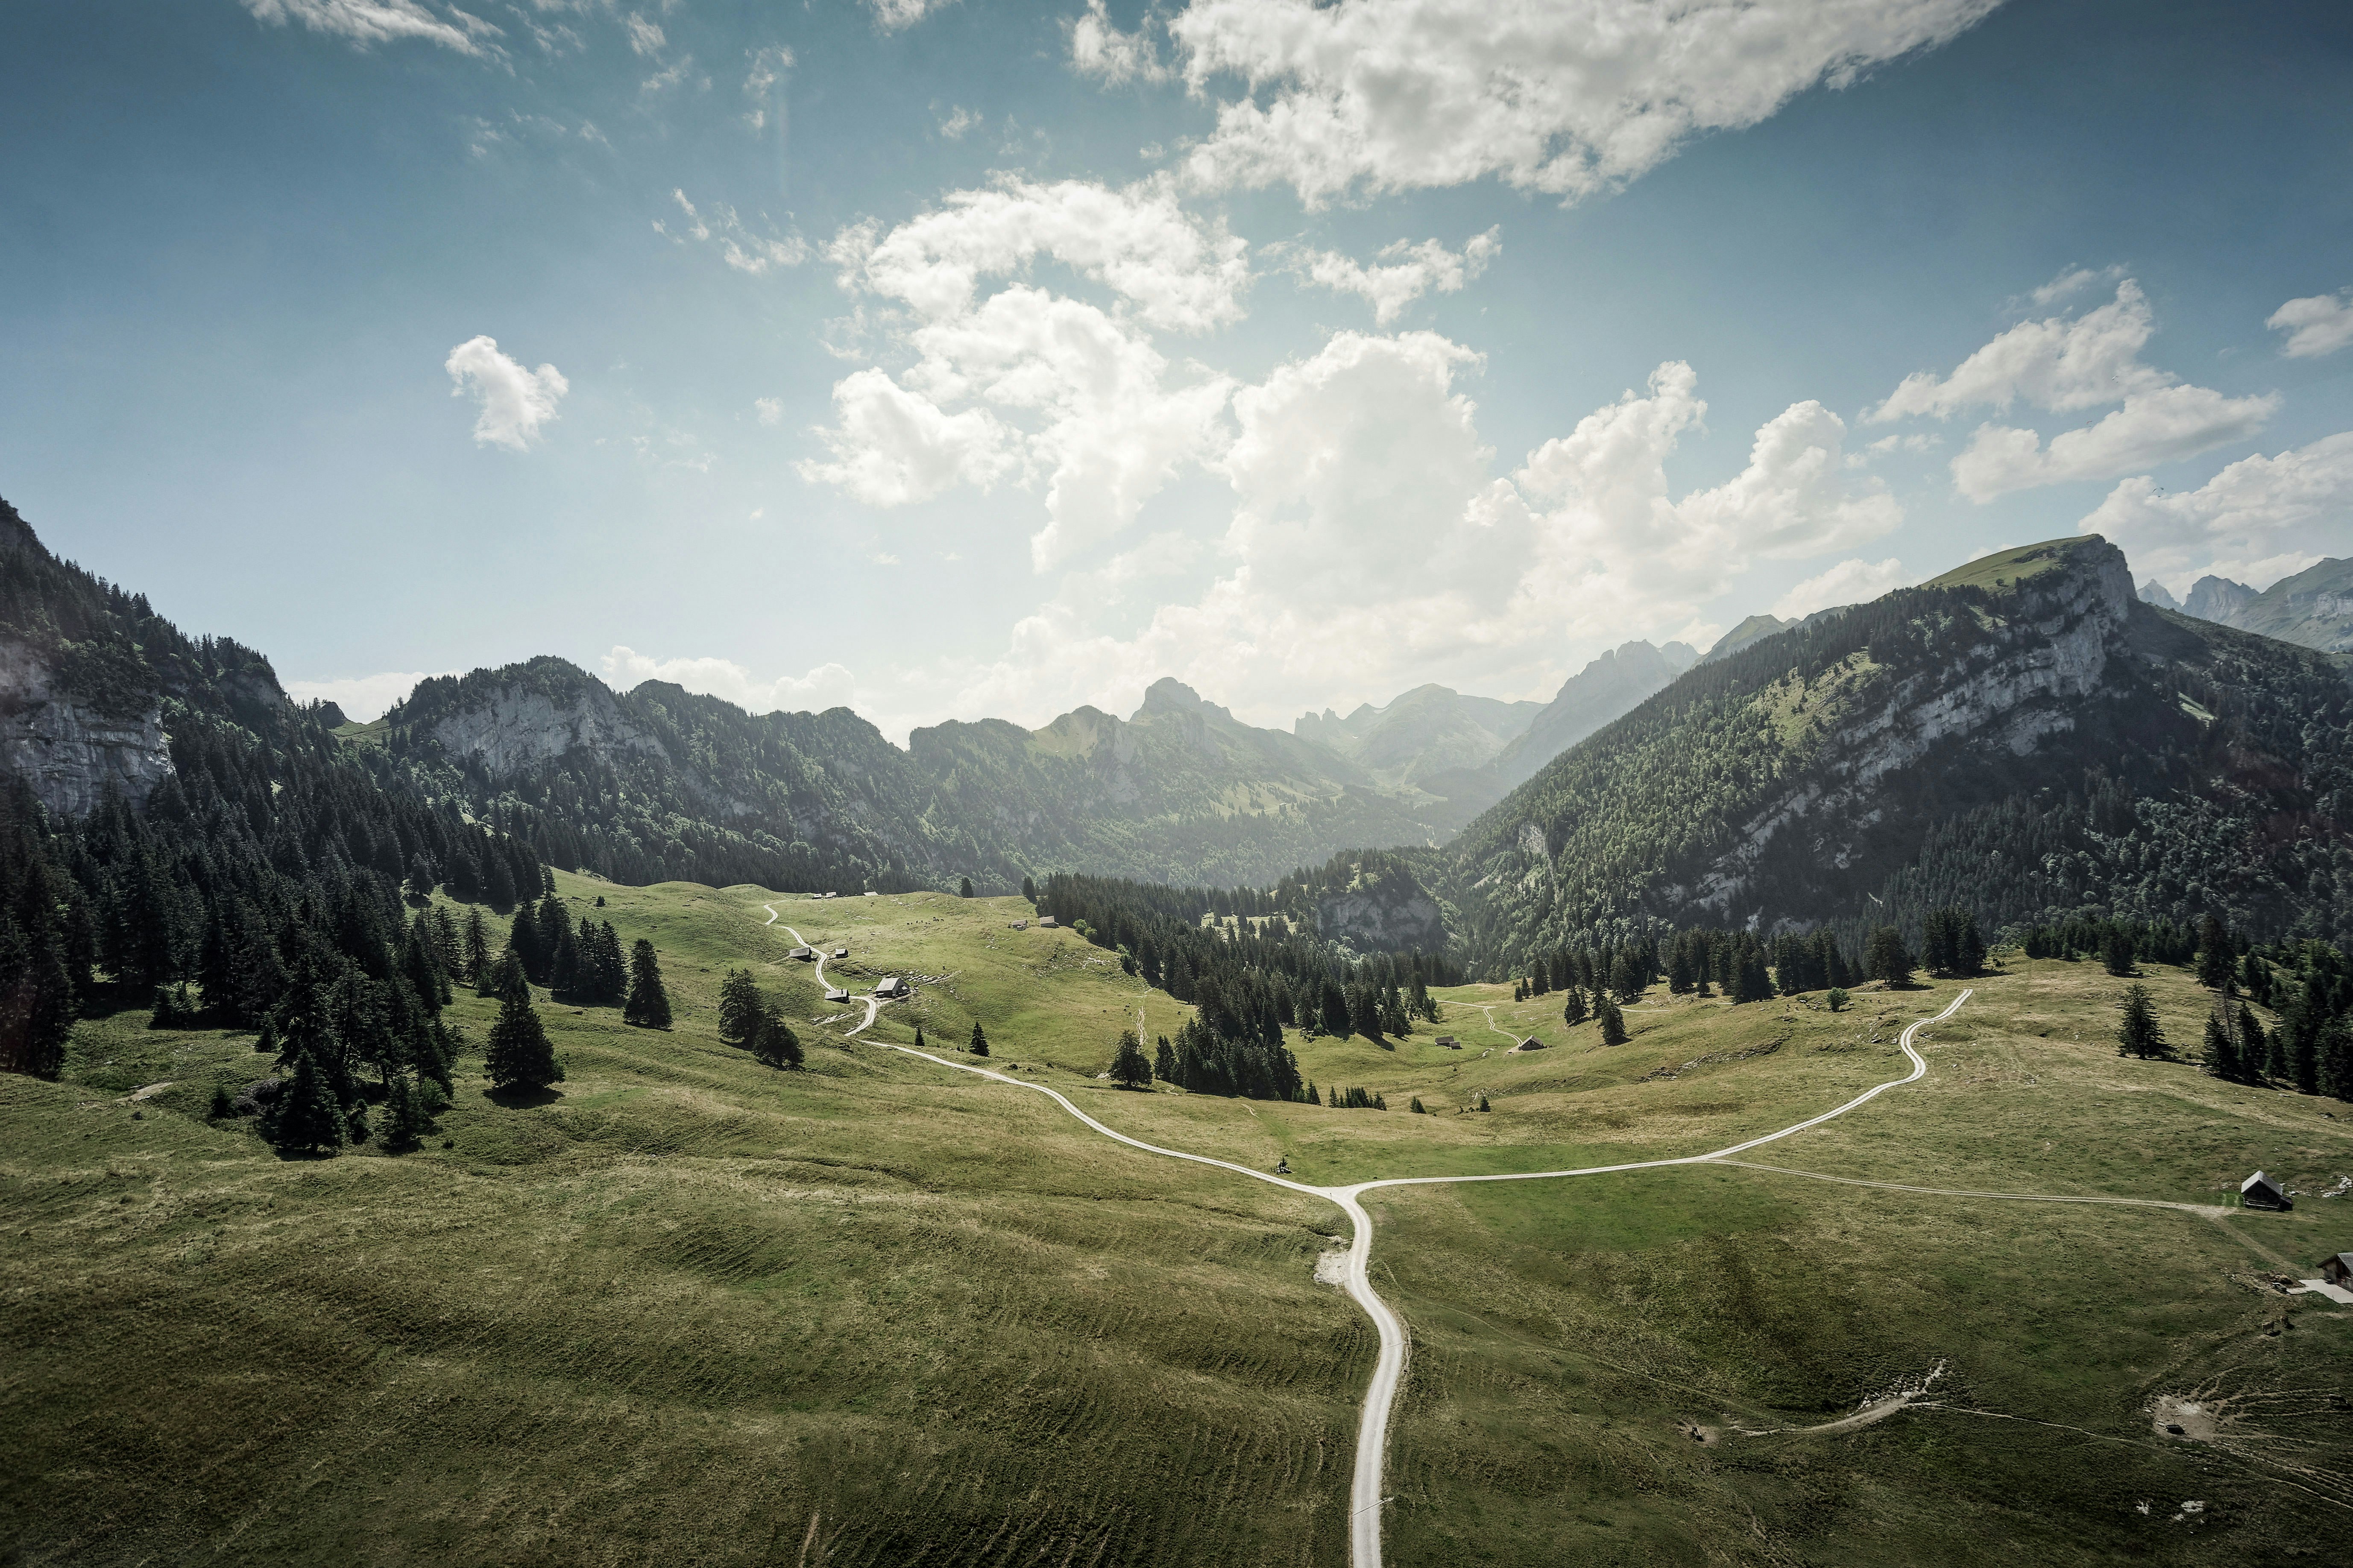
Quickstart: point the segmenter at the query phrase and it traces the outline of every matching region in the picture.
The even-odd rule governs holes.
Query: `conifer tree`
[[[1609,987],[1620,1003],[1631,1003],[1641,995],[1647,979],[1640,973],[1631,956],[1621,950],[1611,963]]]
[[[583,989],[583,958],[581,949],[572,925],[559,918],[555,927],[557,935],[549,973],[550,990],[556,994],[567,997],[577,995]]]
[[[671,1026],[672,1014],[660,974],[653,943],[641,937],[632,946],[629,976],[629,991],[624,1012],[624,1022],[638,1026],[666,1029]]]
[[[2242,1002],[2237,1014],[2236,1055],[2241,1082],[2259,1082],[2266,1073],[2272,1053],[2272,1042],[2248,1005]]]
[[[1155,1079],[1174,1084],[1178,1082],[1178,1069],[1177,1059],[1167,1037],[1160,1036],[1156,1042],[1154,1070]]]
[[[1586,1021],[1588,1013],[1582,990],[1573,984],[1566,990],[1563,1019],[1566,1026],[1573,1027]]]
[[[748,1043],[761,1016],[762,997],[753,975],[747,969],[730,969],[724,977],[718,995],[717,1013],[718,1030],[722,1039],[735,1044]]]
[[[1034,878],[1025,874],[1022,885],[1022,897],[1034,904],[1037,898],[1037,890]]]
[[[2110,976],[2129,977],[2137,973],[2135,945],[2130,936],[2118,927],[2111,926],[2103,939],[2102,951],[2104,964]]]
[[[920,1023],[916,1026],[915,1032],[914,1047],[919,1050],[924,1048],[926,1042],[923,1028]]]
[[[960,879],[959,898],[970,900],[974,895],[973,884],[968,876]]]
[[[2223,1007],[2219,1005],[2210,1012],[2204,1026],[2202,1047],[2202,1067],[2209,1075],[2229,1081],[2236,1081],[2240,1076],[2236,1049]]]
[[[505,972],[500,1015],[490,1032],[485,1053],[485,1071],[496,1089],[541,1089],[561,1080],[563,1076],[519,965],[509,965]]]
[[[1910,984],[1914,970],[1914,962],[1899,931],[1894,926],[1882,926],[1873,931],[1866,948],[1865,963],[1868,977],[1894,987]]]
[[[2353,1016],[2339,1015],[2321,1029],[2316,1045],[2318,1092],[2340,1100],[2353,1100]]]
[[[802,1065],[805,1055],[797,1036],[775,1004],[763,996],[756,1001],[755,1014],[750,1025],[749,1044],[755,1058],[774,1068],[798,1069]]]
[[[2168,1047],[2153,1010],[2151,994],[2147,986],[2137,984],[2126,988],[2121,1005],[2122,1016],[2117,1033],[2118,1054],[2144,1059],[2168,1055]]]
[[[967,1048],[974,1055],[987,1057],[989,1053],[989,1047],[980,1020],[975,1019]]]
[[[1630,1038],[1620,1006],[1614,998],[1605,993],[1598,994],[1598,1007],[1602,1044],[1612,1047],[1624,1044]]]
[[[328,1077],[307,1047],[296,1047],[292,1078],[283,1085],[271,1101],[263,1130],[272,1143],[282,1149],[308,1152],[341,1149],[345,1140],[346,1119],[330,1084]]]
[[[1111,1081],[1130,1089],[1149,1089],[1153,1075],[1152,1063],[1144,1056],[1139,1040],[1133,1030],[1123,1030],[1115,1045],[1114,1058],[1110,1068]]]
[[[491,955],[487,927],[480,908],[469,908],[462,937],[462,977],[469,982],[477,982],[490,963]]]

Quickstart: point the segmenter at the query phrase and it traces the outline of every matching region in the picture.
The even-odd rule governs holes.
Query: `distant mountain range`
[[[2327,563],[2260,594],[2221,582],[2192,602],[2295,640],[2157,608],[2137,597],[2121,552],[2094,537],[2001,552],[1928,584],[1791,622],[1752,616],[1708,651],[1630,641],[1587,665],[1546,704],[1478,698],[1430,684],[1347,714],[1303,714],[1291,733],[1253,728],[1174,679],[1156,682],[1128,718],[1082,707],[1036,731],[994,719],[918,729],[902,750],[850,710],[762,715],[659,681],[620,693],[560,658],[430,679],[374,723],[289,702],[265,656],[226,640],[183,636],[134,594],[58,562],[0,501],[0,773],[22,778],[52,810],[79,815],[114,793],[139,805],[176,769],[174,730],[186,717],[346,748],[385,789],[512,834],[547,862],[633,884],[670,879],[808,889],[1008,888],[1050,868],[1201,885],[1271,887],[1298,868],[1324,868],[1334,887],[1365,881],[1359,851],[1385,850],[1378,879],[1426,941],[1437,910],[1460,957],[1504,963],[1578,933],[1703,920],[1758,926],[1905,918],[1941,900],[1970,902],[1990,926],[2095,908],[2187,919],[2213,910],[2253,931],[2353,937],[2353,658],[2297,644],[2341,642],[2348,562]]]
[[[2331,558],[2260,591],[2249,585],[2211,574],[2195,582],[2186,602],[2177,605],[2169,592],[2153,579],[2139,589],[2141,600],[2168,609],[2179,609],[2189,616],[2328,652],[2353,652],[2353,558]]]

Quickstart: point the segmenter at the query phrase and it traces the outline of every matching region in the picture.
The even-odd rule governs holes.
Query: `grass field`
[[[1853,1009],[1672,1000],[1629,1010],[1625,1047],[1492,985],[1440,993],[1446,1021],[1386,1049],[1361,1039],[1296,1046],[1319,1085],[1378,1089],[1387,1113],[1117,1092],[1096,1079],[1120,1026],[1170,1033],[1185,1011],[1067,932],[1010,930],[1026,904],[923,895],[824,900],[680,885],[629,889],[560,876],[564,897],[658,944],[680,1016],[670,1032],[626,1029],[612,1010],[543,1008],[568,1078],[543,1105],[500,1106],[470,1078],[424,1152],[281,1161],[242,1123],[205,1121],[213,1089],[259,1076],[249,1037],[146,1030],[143,1009],[84,1023],[60,1083],[0,1078],[0,1223],[9,1286],[0,1376],[9,1444],[0,1534],[9,1563],[1341,1563],[1356,1407],[1374,1352],[1369,1324],[1311,1271],[1342,1226],[1328,1204],[1112,1145],[1042,1100],[840,1037],[785,930],[853,953],[829,974],[921,976],[871,1033],[954,1054],[979,1018],[1000,1067],[1060,1089],[1124,1131],[1318,1182],[1573,1166],[1704,1152],[1804,1119],[1909,1068],[1893,1040],[1956,988],[1858,994]],[[1375,1275],[1415,1341],[1389,1459],[1391,1563],[2326,1562],[2353,1513],[2353,1312],[2267,1283],[2353,1244],[2353,1201],[2306,1198],[2293,1215],[2237,1216],[1926,1196],[1710,1166],[1556,1182],[1375,1191]],[[2114,1056],[2112,979],[2056,962],[1995,975],[1922,1043],[1929,1077],[1750,1157],[1779,1167],[1919,1185],[2221,1203],[2257,1164],[2310,1194],[2353,1168],[2353,1109]],[[801,1026],[808,1070],[772,1073],[714,1037],[716,985],[730,964],[750,965]],[[2196,1040],[2200,994],[2173,971],[2149,977],[2174,1039]],[[1922,1399],[1878,1422],[1828,1436],[1778,1430],[1827,1424],[1935,1373]],[[2215,1429],[2174,1438],[2152,1416],[2167,1395],[2202,1405]],[[479,1043],[491,1010],[467,994],[455,1011]]]

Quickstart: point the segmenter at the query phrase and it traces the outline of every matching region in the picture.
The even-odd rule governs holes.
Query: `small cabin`
[[[825,993],[824,999],[828,1004],[846,1004],[852,999],[847,990],[838,987],[828,987]]]
[[[1534,1051],[1546,1048],[1545,1042],[1534,1037],[1530,1037],[1520,1041],[1517,1049],[1524,1051]]]
[[[788,955],[790,959],[806,962],[813,960],[816,955],[813,949],[807,946],[798,946],[792,949]]]
[[[836,947],[831,956],[836,960],[846,959],[849,956],[849,950],[845,946]]]
[[[884,998],[899,998],[909,994],[910,989],[905,978],[897,976],[888,976],[880,980],[873,988],[873,995]]]
[[[2285,1212],[2293,1208],[2292,1201],[2284,1190],[2263,1172],[2259,1170],[2243,1182],[2240,1190],[2242,1207]]]
[[[1462,1048],[1457,1037],[1451,1035],[1441,1035],[1433,1042],[1440,1047],[1458,1050]]]
[[[1050,929],[1056,928],[1058,923],[1056,918],[1051,916],[1041,916],[1038,923],[1041,929]]]
[[[1027,921],[1018,921],[1011,922],[1010,928],[1017,931],[1025,930],[1028,924]]]
[[[2341,1253],[2324,1261],[2320,1269],[2321,1277],[2326,1282],[2344,1289],[2353,1289],[2353,1253]]]

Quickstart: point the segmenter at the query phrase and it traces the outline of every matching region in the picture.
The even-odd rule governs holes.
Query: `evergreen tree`
[[[558,934],[549,973],[550,990],[556,994],[568,998],[580,994],[583,990],[583,954],[571,923],[559,919],[555,928]]]
[[[388,1086],[384,1110],[383,1146],[390,1153],[406,1152],[420,1146],[425,1134],[433,1130],[433,1120],[427,1102],[426,1091],[405,1076],[396,1076]]]
[[[1163,1035],[1157,1038],[1155,1056],[1154,1076],[1160,1080],[1176,1084],[1177,1074],[1177,1061],[1168,1038]]]
[[[1587,1020],[1588,1014],[1583,993],[1579,987],[1572,984],[1566,991],[1563,1018],[1565,1026],[1573,1027]]]
[[[2102,947],[2103,961],[2107,973],[2115,977],[2130,977],[2137,973],[2135,945],[2130,936],[2119,927],[2110,926],[2103,940]]]
[[[1914,962],[1899,931],[1894,926],[1883,926],[1873,931],[1866,947],[1865,964],[1868,978],[1896,987],[1910,984],[1914,970]]]
[[[635,942],[631,953],[629,991],[624,1012],[624,1022],[638,1026],[666,1029],[670,1026],[672,1016],[652,942],[641,937]]]
[[[1153,1064],[1144,1055],[1139,1040],[1133,1030],[1123,1030],[1115,1045],[1114,1058],[1110,1068],[1111,1080],[1122,1087],[1132,1089],[1148,1089],[1154,1076]]]
[[[484,894],[493,910],[503,911],[514,906],[517,893],[512,869],[502,853],[488,856],[484,870]]]
[[[1639,998],[1644,987],[1646,977],[1640,973],[1631,956],[1621,951],[1615,958],[1610,967],[1609,988],[1619,1002],[1630,1004]]]
[[[959,897],[963,899],[970,899],[975,895],[972,882],[968,876],[960,879]]]
[[[2264,1030],[2249,1007],[2242,1002],[2238,1009],[2235,1047],[2240,1082],[2259,1082],[2267,1071],[2273,1046]]]
[[[2353,1017],[2339,1015],[2324,1026],[2318,1037],[2316,1053],[2319,1092],[2340,1100],[2353,1100]]]
[[[562,1080],[563,1075],[531,996],[526,979],[518,964],[506,968],[499,1017],[490,1031],[485,1054],[485,1072],[496,1089],[541,1089]]]
[[[2120,1055],[2145,1059],[2168,1055],[2168,1047],[2153,1009],[2151,994],[2146,986],[2136,984],[2126,988],[2121,1006],[2122,1017],[2117,1033]]]
[[[2237,1081],[2241,1076],[2236,1047],[2226,1016],[2226,1009],[2218,1002],[2218,1006],[2210,1012],[2204,1026],[2202,1047],[2202,1067],[2209,1075],[2229,1081]]]
[[[974,1055],[983,1057],[989,1056],[989,1046],[981,1023],[976,1018],[974,1023],[967,1048]]]
[[[1600,994],[1597,998],[1602,1044],[1610,1047],[1625,1044],[1630,1038],[1620,1006],[1614,998],[1607,994]]]
[[[307,1047],[297,1047],[292,1076],[273,1099],[263,1129],[271,1142],[281,1149],[306,1152],[340,1149],[344,1142],[347,1121],[330,1083],[330,1078]]]
[[[802,1066],[804,1056],[801,1045],[776,1005],[763,996],[756,999],[754,1015],[749,1026],[749,1044],[755,1058],[774,1068],[797,1069]]]
[[[747,969],[730,969],[724,977],[718,995],[717,1018],[720,1038],[734,1045],[749,1042],[760,1019],[763,998],[753,975]]]
[[[535,984],[544,984],[547,978],[546,954],[540,939],[539,923],[532,904],[527,901],[519,906],[512,919],[506,951],[514,956],[528,979]]]
[[[1025,874],[1022,885],[1022,897],[1034,904],[1037,898],[1037,888],[1033,878]]]
[[[1827,992],[1825,997],[1826,1005],[1832,1013],[1840,1012],[1847,1005],[1851,999],[1849,994],[1843,987],[1832,986]]]
[[[2210,989],[2221,990],[2231,984],[2236,958],[2225,927],[2220,920],[2210,914],[2200,924],[2197,972],[2199,983]]]
[[[462,937],[462,977],[470,982],[476,982],[491,963],[491,953],[486,923],[480,908],[469,908]]]
[[[915,1030],[914,1048],[920,1050],[924,1048],[926,1042],[923,1028],[919,1022]]]

